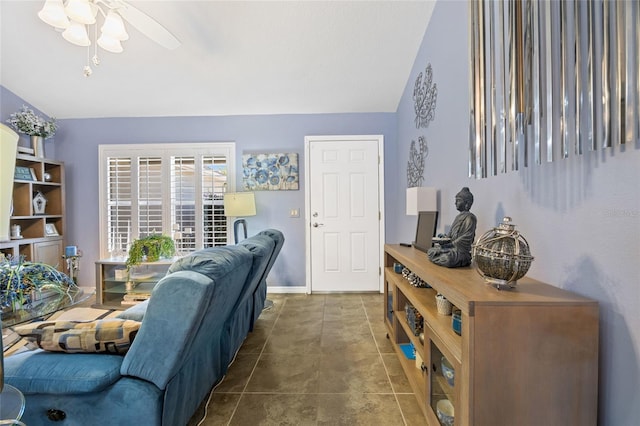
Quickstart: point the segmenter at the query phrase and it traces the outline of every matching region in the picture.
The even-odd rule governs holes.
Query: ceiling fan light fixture
[[[111,37],[103,33],[97,41],[98,46],[99,46],[103,49],[112,53],[119,53],[123,52],[123,48],[119,40]]]
[[[65,8],[65,12],[71,20],[84,24],[88,24],[90,25],[96,23],[97,6],[94,5],[87,0],[68,0]]]
[[[129,38],[125,28],[124,23],[121,16],[117,12],[110,10],[106,16],[103,26],[101,28],[102,34],[105,35],[105,34],[111,38],[122,41],[128,40]]]
[[[149,16],[123,0],[45,0],[43,7],[38,13],[39,18],[48,24],[63,30],[62,35],[65,40],[75,45],[88,48],[94,42],[94,55],[91,60],[89,50],[87,48],[87,64],[83,71],[85,76],[89,77],[92,72],[90,62],[97,66],[100,62],[97,53],[97,46],[111,53],[120,53],[124,50],[121,42],[130,39],[123,21],[125,21],[155,42],[168,49],[174,49],[180,46],[181,42],[159,23]],[[99,38],[97,34],[98,24],[98,12],[102,19],[101,34]],[[92,29],[92,41],[89,37],[88,28]]]
[[[50,25],[57,28],[61,28],[66,29],[70,23],[68,18],[65,12],[63,2],[62,0],[46,0],[46,1],[42,9],[38,12],[38,16],[41,20]]]
[[[69,26],[67,28],[62,34],[63,38],[69,42],[76,45],[84,47],[89,46],[91,43],[90,39],[89,39],[85,25],[75,21],[71,21]]]

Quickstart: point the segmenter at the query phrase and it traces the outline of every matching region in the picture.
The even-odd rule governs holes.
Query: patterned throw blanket
[[[114,318],[122,311],[116,310],[110,310],[79,307],[63,311],[56,312],[46,319],[49,321],[56,320],[95,320],[109,318]],[[38,346],[22,338],[10,328],[2,328],[4,356],[6,357],[16,353],[36,349]]]

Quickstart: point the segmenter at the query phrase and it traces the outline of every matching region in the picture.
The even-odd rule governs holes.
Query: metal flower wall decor
[[[416,128],[427,128],[430,121],[434,121],[437,96],[437,85],[433,81],[433,73],[431,64],[428,64],[424,73],[424,79],[422,71],[418,76],[415,83],[413,96],[414,102],[414,107],[416,116],[415,120]]]
[[[243,154],[243,162],[242,160],[244,190],[248,191],[267,190],[299,190],[299,182],[298,153],[262,153],[260,154]]]
[[[407,165],[407,186],[408,188],[421,186],[424,176],[425,160],[428,154],[428,150],[426,140],[423,135],[418,138],[418,143],[419,151],[416,147],[416,142],[412,139],[410,147],[409,158]]]

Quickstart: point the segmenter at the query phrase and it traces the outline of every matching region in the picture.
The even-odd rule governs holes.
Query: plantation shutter
[[[131,158],[108,157],[107,162],[108,174],[106,183],[108,188],[107,203],[107,226],[108,230],[107,249],[109,253],[123,253],[128,245],[130,236],[130,228],[132,216]]]
[[[209,247],[218,246],[227,244],[226,234],[228,234],[227,219],[224,215],[223,199],[223,195],[227,187],[227,169],[226,158],[219,156],[203,156],[202,173],[202,186],[204,238],[203,247]]]
[[[163,199],[162,158],[158,157],[138,157],[138,197],[137,201],[138,209],[137,221],[138,237],[143,237],[156,234],[162,234],[166,232],[163,226]]]
[[[223,195],[230,183],[229,176],[233,176],[234,144],[227,143],[211,144],[108,145],[100,145],[101,178],[100,182],[101,204],[106,203],[106,208],[101,208],[101,257],[126,257],[129,245],[134,239],[155,234],[170,235],[174,240],[178,255],[185,255],[201,248],[226,245],[229,237],[228,218],[224,216]]]
[[[194,251],[197,246],[196,243],[196,208],[195,204],[196,198],[195,157],[174,157],[172,160],[171,204],[172,226],[176,248],[179,252],[189,252]]]

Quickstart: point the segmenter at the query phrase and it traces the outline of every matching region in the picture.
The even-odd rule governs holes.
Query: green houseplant
[[[51,291],[60,295],[69,294],[78,288],[70,277],[51,266],[43,263],[26,261],[24,256],[0,256],[0,307],[2,312],[13,311],[31,303],[42,291]]]
[[[169,236],[158,234],[153,234],[133,241],[131,245],[126,263],[128,269],[143,262],[143,261],[154,262],[162,258],[171,258],[175,253],[175,245],[173,239]]]

